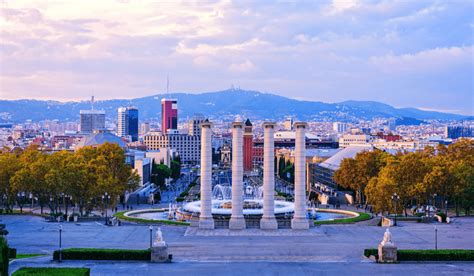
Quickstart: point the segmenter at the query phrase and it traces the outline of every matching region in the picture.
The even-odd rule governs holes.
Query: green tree
[[[171,178],[173,178],[175,180],[179,179],[181,175],[181,160],[179,156],[176,156],[171,162],[171,167],[170,165],[171,173]]]
[[[21,164],[17,155],[18,154],[8,152],[3,150],[0,154],[0,197],[4,204],[6,210],[11,210],[11,206],[13,198],[11,189],[12,185],[11,181],[13,177],[21,168]]]

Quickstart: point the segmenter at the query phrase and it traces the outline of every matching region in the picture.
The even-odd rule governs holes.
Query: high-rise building
[[[120,107],[118,110],[118,119],[117,132],[118,136],[122,137],[126,137],[131,136],[131,142],[138,141],[138,109],[134,107]]]
[[[334,132],[338,133],[339,134],[345,133],[347,130],[347,124],[345,123],[338,122],[334,122],[333,124],[333,128]]]
[[[244,161],[243,167],[245,172],[250,172],[253,168],[253,137],[252,128],[253,128],[252,124],[248,118],[245,123],[243,138],[243,163]]]
[[[201,114],[195,114],[193,118],[188,122],[188,131],[189,135],[198,136],[202,135],[201,134],[201,129],[200,125],[205,119],[203,115]]]
[[[445,133],[446,138],[457,139],[463,137],[474,137],[474,127],[470,126],[446,126]]]
[[[165,99],[165,98],[161,100],[162,114],[162,130],[163,134],[166,134],[170,129],[173,130],[177,130],[178,126],[178,113],[177,100],[175,99]]]
[[[80,132],[86,134],[92,133],[95,131],[100,131],[105,129],[105,111],[103,110],[80,110]]]

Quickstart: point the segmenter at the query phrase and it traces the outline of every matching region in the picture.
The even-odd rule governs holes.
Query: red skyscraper
[[[162,130],[163,134],[166,134],[169,129],[177,129],[178,123],[178,115],[177,100],[175,99],[162,99],[161,101],[162,113]]]
[[[244,165],[243,163],[244,172],[250,172],[253,168],[253,155],[252,151],[253,145],[253,140],[252,125],[249,119],[247,119],[245,123],[244,135],[243,140],[243,157]]]

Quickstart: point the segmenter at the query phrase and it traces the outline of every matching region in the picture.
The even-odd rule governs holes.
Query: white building
[[[349,146],[360,145],[365,145],[369,144],[372,140],[371,136],[370,135],[362,134],[348,134],[341,136],[339,139],[339,146],[340,148],[344,148]]]
[[[339,134],[345,133],[347,130],[347,125],[346,123],[338,122],[334,122],[333,124],[333,128],[334,132],[338,133]]]
[[[189,135],[198,136],[202,135],[201,134],[201,129],[200,125],[205,119],[203,115],[201,114],[195,114],[193,118],[188,121],[188,131]]]
[[[164,135],[160,132],[150,132],[144,136],[144,142],[148,150],[158,150],[162,148],[168,148],[176,152],[180,156],[182,163],[198,163],[200,160],[200,155],[201,141],[200,136],[195,135],[179,134],[168,134]]]

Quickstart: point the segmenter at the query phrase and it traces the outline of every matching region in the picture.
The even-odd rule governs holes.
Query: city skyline
[[[223,2],[209,3],[151,3],[122,1],[118,2],[53,2],[39,3],[24,1],[3,1],[1,5],[2,45],[1,99],[16,99],[25,98],[67,100],[84,100],[95,94],[97,99],[137,98],[166,92],[167,74],[170,79],[170,91],[194,93],[222,90],[231,86],[267,92],[291,98],[314,101],[337,102],[348,100],[370,100],[383,102],[398,107],[409,107],[468,115],[473,113],[473,81],[472,6],[467,0],[444,3],[433,1],[408,2],[404,1],[384,1],[368,3],[361,1],[327,1],[315,4],[305,3],[247,4]]]

